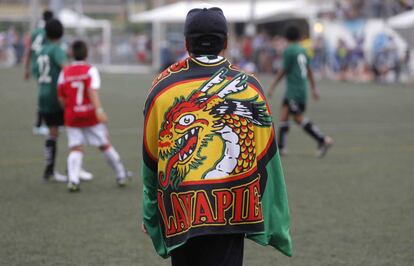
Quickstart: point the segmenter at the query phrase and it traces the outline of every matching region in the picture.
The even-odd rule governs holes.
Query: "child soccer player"
[[[271,97],[275,88],[285,75],[286,77],[286,89],[282,105],[279,121],[278,144],[279,150],[282,155],[286,153],[285,147],[286,135],[289,129],[289,116],[292,115],[295,122],[300,125],[308,135],[315,139],[318,144],[318,151],[317,156],[321,158],[327,153],[328,149],[332,146],[333,142],[332,138],[326,136],[312,123],[310,119],[305,117],[304,113],[306,108],[308,84],[308,78],[310,82],[312,95],[315,100],[319,100],[319,92],[316,87],[313,75],[305,49],[299,43],[301,38],[299,28],[295,26],[288,26],[286,33],[286,37],[289,43],[283,54],[283,68],[271,85],[268,94],[269,98]]]
[[[81,169],[83,157],[83,145],[87,144],[99,147],[116,174],[116,181],[118,185],[122,187],[126,184],[126,172],[124,166],[118,153],[110,143],[106,126],[103,124],[107,122],[107,117],[102,107],[98,93],[101,83],[99,73],[97,69],[86,62],[88,52],[86,44],[82,41],[75,41],[72,45],[72,53],[75,60],[73,63],[65,67],[60,74],[58,91],[59,99],[64,109],[64,123],[66,128],[70,152],[67,160],[69,180],[68,185],[68,190],[72,192],[80,191],[80,185],[79,174]]]
[[[57,82],[60,71],[67,59],[64,51],[60,45],[60,40],[63,35],[63,27],[59,20],[53,19],[49,19],[45,26],[45,30],[47,39],[40,50],[37,55],[34,72],[38,81],[39,90],[38,93],[38,105],[40,114],[47,126],[49,132],[45,144],[44,150],[46,165],[43,175],[44,180],[49,180],[52,176],[56,181],[67,182],[66,176],[60,174],[54,170],[57,151],[58,126],[63,125],[63,112],[57,97]]]
[[[39,23],[39,27],[34,30],[30,35],[30,39],[25,48],[24,73],[24,79],[27,80],[29,79],[31,74],[36,75],[36,69],[38,54],[42,49],[43,46],[46,41],[46,33],[44,28],[46,23],[53,18],[53,13],[48,10],[44,10],[42,17],[43,19]],[[48,128],[42,125],[42,118],[39,111],[37,109],[37,113],[35,125],[33,129],[33,134],[48,135]]]

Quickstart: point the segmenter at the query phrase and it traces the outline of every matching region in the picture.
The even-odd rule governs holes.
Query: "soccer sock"
[[[48,175],[53,174],[54,170],[55,161],[57,150],[57,145],[56,138],[51,136],[49,136],[46,140],[44,148],[44,153],[46,164],[45,176],[46,175]]]
[[[67,160],[68,172],[69,181],[77,184],[80,182],[79,179],[79,175],[81,170],[83,157],[83,153],[82,152],[77,150],[74,150],[70,152]]]
[[[317,126],[313,125],[311,121],[307,118],[306,118],[302,121],[301,125],[305,132],[308,134],[317,141],[320,146],[323,142],[324,144],[325,137],[324,135]]]
[[[107,161],[111,167],[115,172],[117,177],[120,178],[125,178],[126,176],[126,172],[124,166],[118,153],[112,146],[107,149],[103,151],[105,157]]]
[[[279,149],[283,149],[285,146],[285,137],[289,130],[289,122],[279,122],[278,142],[278,147]]]

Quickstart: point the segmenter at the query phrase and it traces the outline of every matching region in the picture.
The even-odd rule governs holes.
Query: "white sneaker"
[[[40,127],[33,127],[32,132],[35,135],[42,135],[47,136],[49,132],[49,130],[46,126],[42,126]]]
[[[133,174],[132,172],[127,170],[125,174],[125,177],[118,177],[117,176],[116,181],[119,187],[125,187],[127,184],[132,178]]]
[[[125,187],[127,184],[127,177],[122,177],[124,178],[116,178],[116,183],[117,183],[119,187]]]
[[[94,176],[93,175],[92,173],[85,171],[87,170],[81,169],[79,175],[79,179],[83,181],[88,181],[92,180]]]
[[[67,182],[68,180],[67,176],[59,173],[60,172],[55,171],[53,175],[53,179],[58,182]]]

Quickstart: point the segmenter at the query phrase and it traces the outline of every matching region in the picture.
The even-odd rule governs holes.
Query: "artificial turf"
[[[245,265],[311,266],[334,265],[370,266],[393,265],[409,266],[414,262],[414,88],[407,85],[388,85],[345,83],[321,81],[319,85],[322,97],[320,102],[309,101],[307,114],[321,129],[335,139],[335,145],[325,159],[314,158],[316,144],[293,123],[287,140],[289,152],[282,160],[285,172],[292,222],[291,231],[295,255],[289,259],[270,247],[264,248],[246,239]],[[140,232],[141,183],[139,175],[143,124],[142,111],[146,94],[152,79],[151,75],[104,74],[101,95],[105,109],[109,116],[109,128],[111,139],[127,166],[134,174],[132,182],[123,190],[116,186],[114,175],[99,152],[92,148],[87,148],[84,162],[85,168],[95,174],[95,180],[82,184],[82,192],[75,194],[68,193],[64,184],[43,181],[41,177],[43,166],[42,152],[44,139],[31,133],[36,103],[36,87],[34,81],[26,82],[22,80],[22,70],[18,68],[0,69],[0,236],[0,265],[169,265],[169,261],[157,256],[148,237]],[[64,172],[67,153],[66,137],[63,132],[59,142],[58,169]],[[282,85],[270,102],[276,122],[282,94]],[[270,76],[260,77],[265,88],[270,84]]]

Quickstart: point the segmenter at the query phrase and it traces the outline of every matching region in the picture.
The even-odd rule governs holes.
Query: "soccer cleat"
[[[53,173],[52,166],[47,166],[43,175],[44,180],[46,181],[53,180],[57,182],[67,182],[67,176],[59,173],[60,172],[54,171]]]
[[[323,158],[331,147],[332,147],[333,143],[333,139],[329,137],[325,137],[324,141],[319,147],[317,153],[317,157],[319,158]]]
[[[78,183],[73,182],[69,182],[67,186],[69,192],[79,192],[80,190],[80,184]]]
[[[43,175],[43,179],[46,181],[50,180],[50,179],[53,175],[53,166],[51,165],[47,165],[44,171]]]
[[[119,187],[125,187],[127,184],[127,177],[122,177],[124,178],[118,178],[117,177],[116,182]]]
[[[282,156],[282,157],[287,155],[288,154],[288,150],[285,148],[280,148],[279,151],[280,156]]]
[[[79,179],[83,181],[88,181],[92,180],[94,176],[93,175],[92,173],[85,171],[87,170],[81,169],[79,175]]]
[[[39,127],[33,127],[32,131],[33,135],[42,135],[47,136],[49,132],[49,129],[45,126],[41,126]]]
[[[116,183],[117,183],[119,187],[125,187],[127,185],[128,181],[128,180],[132,179],[133,173],[130,171],[126,170],[125,173],[125,177],[117,177],[116,179]]]
[[[59,173],[60,172],[55,171],[53,174],[53,180],[57,181],[58,182],[67,182],[68,180],[67,176]]]

